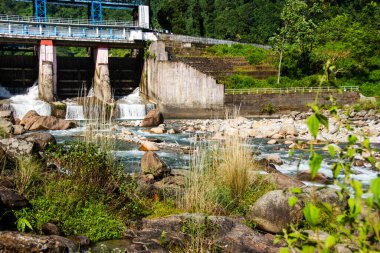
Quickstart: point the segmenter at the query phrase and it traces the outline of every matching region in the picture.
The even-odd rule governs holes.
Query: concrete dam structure
[[[28,2],[33,2],[35,17],[27,17],[0,15],[0,51],[0,85],[15,94],[23,93],[38,79],[38,98],[49,103],[70,98],[91,95],[105,102],[113,102],[130,94],[139,87],[140,94],[149,103],[153,103],[168,117],[192,118],[201,117],[224,117],[226,109],[240,108],[243,115],[255,115],[263,113],[269,106],[279,110],[307,110],[306,104],[313,102],[315,92],[299,92],[295,91],[278,92],[274,90],[269,92],[233,91],[226,90],[225,83],[229,76],[244,70],[244,75],[263,80],[278,73],[273,66],[262,64],[253,66],[243,57],[206,57],[202,54],[212,45],[225,44],[231,45],[237,42],[204,38],[158,33],[149,28],[149,7],[141,0],[109,1],[105,2],[84,0],[56,0],[48,2],[44,0],[21,0]],[[53,19],[47,17],[46,3],[85,6],[89,7],[89,20]],[[102,7],[133,9],[136,14],[134,21],[126,22],[102,20]],[[358,89],[352,88],[342,93],[335,90],[322,91],[323,95],[322,103],[329,103],[328,97],[332,96],[336,98],[339,104],[353,103],[359,99]],[[79,47],[86,48],[88,57],[60,56],[56,51],[62,47]],[[128,49],[132,53],[124,57],[112,57],[110,49]],[[20,55],[16,53],[26,47],[30,54]],[[124,111],[132,106],[123,103],[124,108],[118,111]],[[267,50],[268,46],[252,45]],[[14,52],[9,55],[9,47]]]

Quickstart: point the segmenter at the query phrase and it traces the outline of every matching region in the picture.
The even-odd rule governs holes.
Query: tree
[[[277,83],[280,84],[281,70],[283,58],[283,54],[287,44],[296,44],[299,48],[301,53],[301,57],[309,57],[316,39],[315,34],[316,25],[311,18],[312,13],[317,12],[319,10],[318,6],[314,4],[311,8],[307,5],[305,1],[299,0],[286,0],[285,5],[281,14],[282,26],[278,32],[275,36],[271,38],[274,50],[278,52],[279,54],[278,74]]]

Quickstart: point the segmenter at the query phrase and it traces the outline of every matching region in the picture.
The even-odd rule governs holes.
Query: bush
[[[119,238],[127,222],[131,222],[147,214],[147,202],[137,189],[137,183],[133,178],[125,174],[122,167],[114,160],[110,154],[91,143],[73,143],[69,145],[54,145],[49,147],[46,156],[47,162],[56,164],[59,169],[51,172],[41,179],[40,183],[34,185],[33,191],[26,187],[32,207],[15,212],[17,219],[23,221],[28,221],[36,232],[41,233],[42,225],[47,222],[54,222],[67,236],[74,235],[87,235],[92,241]],[[31,176],[27,176],[22,185],[29,185]]]
[[[125,226],[122,219],[118,218],[110,212],[109,208],[104,204],[95,199],[91,199],[81,202],[78,201],[71,191],[71,182],[67,180],[60,180],[49,183],[40,195],[31,201],[33,208],[21,210],[16,212],[16,217],[26,219],[32,226],[37,233],[42,233],[42,225],[48,222],[52,222],[58,225],[65,235],[83,235],[88,236],[91,241],[120,238],[123,230]]]
[[[247,60],[251,65],[255,65],[263,63],[265,61],[269,61],[268,57],[270,52],[267,50],[250,45],[246,44],[232,44],[231,46],[224,44],[222,45],[218,45],[212,46],[207,49],[207,52],[210,53],[219,57],[245,57]]]

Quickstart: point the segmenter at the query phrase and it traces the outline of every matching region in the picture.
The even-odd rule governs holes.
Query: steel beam
[[[47,15],[46,4],[46,0],[33,0],[33,7],[34,15],[37,21],[42,22],[44,22],[46,19]]]
[[[90,8],[91,18],[92,24],[102,24],[102,0],[92,0],[91,3]]]

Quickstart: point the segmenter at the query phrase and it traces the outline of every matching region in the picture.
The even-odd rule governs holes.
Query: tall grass
[[[15,178],[15,183],[17,191],[21,194],[25,194],[32,190],[34,183],[41,179],[42,171],[42,165],[40,161],[36,160],[36,158],[29,156],[21,156],[16,159]]]
[[[225,214],[231,211],[242,203],[247,192],[254,180],[250,172],[255,166],[251,152],[247,145],[247,140],[235,137],[228,137],[225,141],[202,145],[198,147],[193,157],[192,163],[184,192],[179,201],[180,208],[186,211],[195,212],[200,212],[214,214]]]

